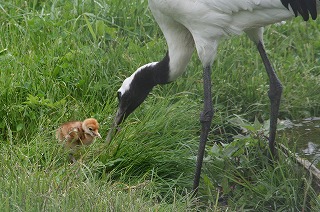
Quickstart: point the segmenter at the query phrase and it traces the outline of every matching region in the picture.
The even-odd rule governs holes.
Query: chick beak
[[[98,133],[97,131],[95,136],[101,139],[102,138],[99,132]]]

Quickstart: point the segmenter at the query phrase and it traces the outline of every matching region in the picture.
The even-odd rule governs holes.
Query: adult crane
[[[201,132],[193,188],[195,192],[198,189],[203,158],[207,139],[214,112],[213,108],[211,90],[211,67],[217,53],[218,44],[221,39],[235,35],[239,35],[244,32],[256,45],[264,65],[269,78],[270,120],[269,145],[271,155],[275,156],[275,140],[277,124],[277,119],[282,91],[282,86],[269,60],[264,48],[263,39],[263,27],[275,23],[300,15],[306,22],[310,16],[313,20],[317,18],[317,12],[320,8],[320,0],[149,0],[149,7],[155,19],[163,33],[168,45],[168,51],[161,61],[147,64],[137,69],[130,77],[126,78],[118,91],[119,106],[113,123],[107,137],[107,141],[111,140],[117,126],[127,118],[145,99],[154,86],[171,82],[177,79],[184,72],[194,50],[196,50],[203,67],[204,108],[200,116],[201,128]]]

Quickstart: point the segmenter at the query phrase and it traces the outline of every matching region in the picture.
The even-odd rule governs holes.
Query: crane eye
[[[94,129],[91,127],[87,128],[91,131]]]
[[[117,95],[118,101],[120,101],[121,96],[121,92],[119,91],[118,90]]]

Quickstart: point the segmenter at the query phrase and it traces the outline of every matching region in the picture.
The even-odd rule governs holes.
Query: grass
[[[108,147],[101,139],[78,153],[79,163],[71,166],[66,159],[68,154],[54,138],[54,132],[58,125],[68,120],[82,120],[87,117],[96,117],[101,125],[101,135],[106,135],[117,106],[115,95],[123,80],[141,65],[161,59],[166,51],[166,43],[147,6],[147,1],[120,1],[110,0],[86,1],[36,0],[32,1],[13,0],[0,2],[0,105],[0,146],[0,187],[1,199],[0,208],[6,211],[94,210],[121,211],[250,210],[316,210],[320,208],[319,198],[312,188],[307,174],[302,171],[288,158],[281,156],[279,162],[272,167],[267,163],[264,139],[257,139],[261,127],[255,120],[266,121],[269,115],[268,85],[265,71],[254,45],[244,36],[222,42],[213,69],[213,97],[216,111],[208,144],[202,181],[198,200],[190,196],[199,132],[199,115],[202,108],[202,81],[201,65],[195,53],[183,77],[170,84],[156,87],[145,101],[122,127],[121,131]],[[283,25],[266,27],[265,42],[274,66],[285,88],[279,118],[297,119],[320,115],[320,65],[319,21],[305,23],[298,18]],[[241,117],[251,122],[246,125],[251,133],[248,138],[240,138],[228,145],[229,138],[240,130],[229,121],[236,117]],[[223,147],[215,145],[215,141],[221,142]]]

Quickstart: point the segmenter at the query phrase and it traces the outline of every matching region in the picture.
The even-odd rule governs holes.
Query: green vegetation
[[[212,211],[234,210],[269,211],[319,211],[320,200],[310,183],[309,176],[290,159],[280,154],[278,162],[271,166],[267,159],[266,144],[261,132],[264,127],[256,120],[262,122],[269,117],[268,80],[255,46],[244,36],[225,41],[220,45],[218,57],[213,67],[213,97],[216,111],[210,135],[198,199],[190,197],[200,127],[199,116],[202,106],[202,78],[201,65],[195,53],[185,74],[175,82],[155,88],[144,103],[128,119],[110,145],[106,145],[103,139],[98,140],[92,145],[83,149],[78,153],[79,163],[71,165],[66,160],[68,153],[54,138],[55,129],[62,123],[71,120],[82,120],[88,117],[96,117],[101,125],[100,135],[106,136],[117,106],[116,92],[125,78],[143,64],[161,59],[166,51],[166,43],[147,6],[147,1],[85,0],[64,1],[60,0],[0,0],[0,140],[0,211],[15,211],[166,211],[205,210]],[[320,115],[320,21],[302,22],[301,17],[284,25],[266,27],[265,42],[274,66],[285,88],[281,104],[280,119],[295,119]],[[230,144],[232,135],[236,135],[242,128],[251,133],[238,137]],[[288,142],[284,137],[279,142]]]

